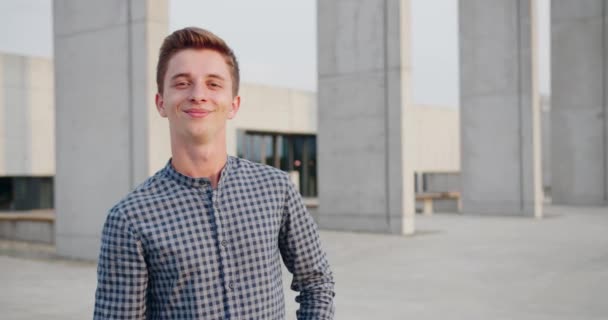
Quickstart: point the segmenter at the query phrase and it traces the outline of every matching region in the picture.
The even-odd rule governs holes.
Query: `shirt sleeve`
[[[334,280],[325,253],[322,249],[316,225],[306,208],[299,193],[293,184],[289,181],[284,209],[282,226],[279,237],[279,247],[284,262],[287,268],[293,275],[291,289],[300,293],[295,299],[300,305],[297,314],[297,320],[328,319],[333,319],[334,313]]]
[[[101,247],[97,272],[98,280],[95,301],[94,319],[146,319],[146,303],[148,279],[147,270],[142,244],[125,216],[113,208],[109,213],[102,232]]]

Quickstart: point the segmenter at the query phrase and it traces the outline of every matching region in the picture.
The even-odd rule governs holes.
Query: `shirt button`
[[[228,283],[228,285],[230,289],[234,289],[234,284],[232,281]]]
[[[227,247],[228,245],[228,241],[224,240],[223,241],[222,239],[221,244],[223,247]]]

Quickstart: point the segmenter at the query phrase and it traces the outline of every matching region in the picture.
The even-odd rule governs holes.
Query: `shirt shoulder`
[[[127,219],[135,218],[147,209],[154,203],[162,202],[166,197],[170,195],[172,190],[176,189],[176,185],[161,175],[161,170],[154,175],[148,178],[136,187],[116,203],[110,210],[110,215],[125,215]]]
[[[265,181],[279,183],[284,187],[288,187],[291,182],[287,172],[265,164],[256,163],[246,159],[233,157],[232,159],[233,166],[232,170],[235,172],[235,176],[251,181],[256,181],[261,182]]]

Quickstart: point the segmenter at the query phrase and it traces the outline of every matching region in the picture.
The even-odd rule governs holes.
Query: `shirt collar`
[[[211,182],[209,178],[203,178],[205,177],[197,178],[188,176],[181,173],[176,170],[173,166],[171,162],[172,159],[170,159],[166,165],[162,170],[163,175],[179,184],[183,185],[187,187],[198,188],[209,186],[211,186]],[[228,175],[234,163],[234,157],[228,156],[225,166],[222,170],[218,184],[218,188],[220,188]]]

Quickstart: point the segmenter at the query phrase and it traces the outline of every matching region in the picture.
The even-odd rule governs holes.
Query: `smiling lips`
[[[203,118],[210,114],[210,111],[202,109],[191,109],[183,111],[186,113],[191,117],[194,118]]]

